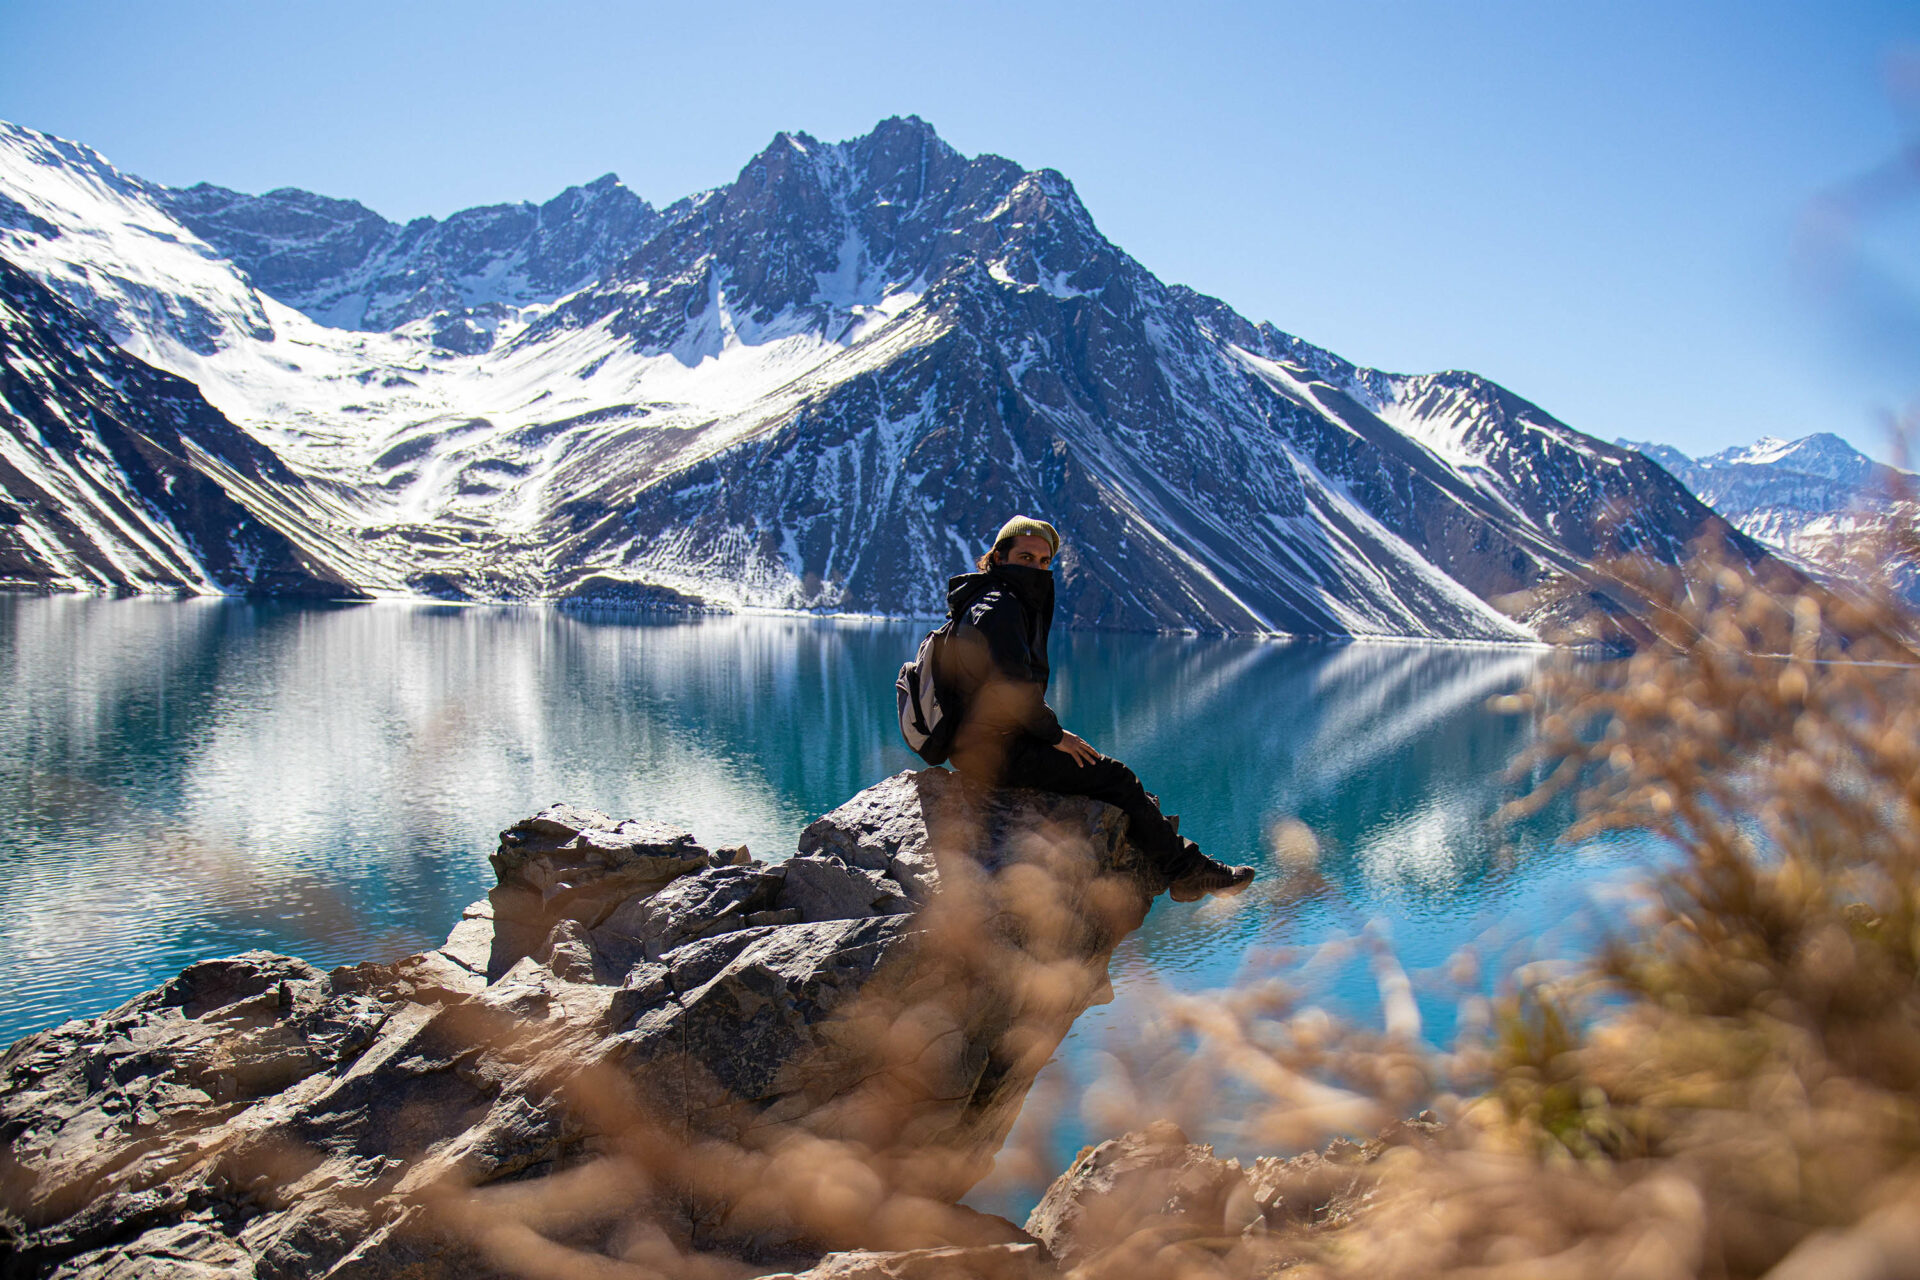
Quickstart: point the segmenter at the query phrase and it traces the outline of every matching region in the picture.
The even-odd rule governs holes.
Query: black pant
[[[1065,752],[1021,734],[1010,738],[962,745],[957,743],[951,760],[955,769],[970,780],[996,786],[1025,786],[1061,794],[1086,796],[1118,807],[1129,817],[1129,836],[1162,873],[1172,876],[1185,871],[1198,852],[1180,838],[1133,771],[1122,762],[1103,755],[1092,765],[1082,765]]]

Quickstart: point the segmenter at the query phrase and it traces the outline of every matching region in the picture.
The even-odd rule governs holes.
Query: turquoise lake
[[[101,1013],[198,959],[264,946],[325,966],[396,957],[434,945],[493,881],[487,858],[502,828],[557,800],[680,824],[710,846],[746,842],[760,858],[786,857],[804,824],[868,784],[915,764],[893,727],[892,679],[923,625],[762,616],[685,618],[389,603],[334,607],[239,601],[0,596],[0,806],[0,973],[0,1044],[70,1017]],[[1226,861],[1269,865],[1268,834],[1279,820],[1303,822],[1319,840],[1325,888],[1303,901],[1279,900],[1269,875],[1237,899],[1184,906],[1163,899],[1115,957],[1115,1001],[1084,1016],[1060,1053],[1060,1078],[1138,1016],[1160,986],[1199,991],[1284,967],[1305,948],[1367,932],[1387,940],[1412,979],[1428,1037],[1447,1040],[1455,1017],[1437,979],[1450,957],[1467,945],[1499,966],[1580,956],[1619,914],[1619,885],[1649,854],[1632,839],[1564,846],[1565,804],[1513,826],[1493,822],[1528,721],[1488,706],[1557,656],[1532,651],[1408,644],[1323,645],[1096,633],[1055,633],[1053,702],[1068,727],[1132,765],[1202,847]],[[1336,1010],[1365,1019],[1378,1005],[1370,967],[1360,958],[1312,968],[1313,994]],[[1092,1138],[1068,1115],[1054,1140],[1066,1155]]]

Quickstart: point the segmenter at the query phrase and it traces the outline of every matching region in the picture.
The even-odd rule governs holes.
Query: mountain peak
[[[662,220],[650,205],[609,172],[582,186],[569,187],[540,206],[527,201],[460,210],[443,219],[423,215],[401,226],[357,202],[284,186],[257,197],[205,183],[182,189],[153,188],[153,201],[241,270],[253,284],[326,326],[354,329],[387,329],[449,309],[549,301],[587,284],[638,247]]]
[[[1816,432],[1791,443],[1788,447],[1788,452],[1799,455],[1816,456],[1831,459],[1867,459],[1866,455],[1840,436],[1830,432]]]
[[[569,187],[537,207],[543,217],[564,219],[580,217],[584,206],[607,207],[633,207],[645,211],[645,216],[651,217],[654,212],[650,204],[623,184],[616,174],[609,172],[585,184]],[[473,211],[464,211],[449,216],[450,221]],[[522,208],[535,208],[530,202],[523,202]]]
[[[855,142],[871,139],[890,138],[911,138],[927,142],[932,142],[951,150],[932,125],[919,116],[910,114],[906,116],[891,116],[879,121],[863,139],[854,139]]]
[[[1813,451],[1828,452],[1821,446],[1822,436],[1814,435],[1790,441],[1783,438],[1769,435],[1758,438],[1747,446],[1733,446],[1700,459],[1702,465],[1709,466],[1737,464],[1748,465],[1762,465],[1785,464],[1791,468],[1793,455],[1808,451],[1808,446],[1813,446]],[[1842,449],[1850,453],[1851,448],[1829,434],[1825,439],[1840,444]]]
[[[84,144],[39,131],[26,126],[0,120],[0,145],[21,151],[38,163],[58,162],[66,167],[86,171],[122,184],[128,181],[102,154]]]
[[[964,159],[959,152],[944,140],[932,126],[919,117],[910,115],[905,117],[893,116],[880,121],[866,134],[840,144],[841,148],[850,153],[864,156],[887,155],[900,156],[909,155],[937,157],[944,161]]]
[[[795,153],[802,155],[811,155],[822,146],[819,141],[803,131],[795,132],[782,130],[776,133],[771,141],[754,159],[758,160],[765,159],[778,154]]]
[[[1080,199],[1072,183],[1058,170],[1044,168],[1024,172],[1010,192],[1010,211],[1021,221],[1059,220],[1071,227],[1073,232],[1088,237],[1098,237],[1091,214]]]

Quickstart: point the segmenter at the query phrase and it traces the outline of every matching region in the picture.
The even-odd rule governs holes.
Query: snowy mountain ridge
[[[290,188],[252,196],[204,183],[182,190],[158,189],[160,206],[225,256],[257,287],[330,328],[381,331],[437,316],[436,342],[446,349],[470,351],[488,331],[466,323],[465,311],[510,309],[556,298],[585,286],[643,242],[662,220],[654,208],[608,174],[586,185],[570,188],[543,204],[506,204],[463,210],[442,221],[423,217],[402,225],[390,222],[355,201],[334,199]]]
[[[12,429],[0,433],[0,584],[17,587],[65,583],[139,582],[194,593],[270,591],[276,594],[334,597],[356,594],[352,584],[309,555],[233,495],[248,489],[271,503],[305,502],[302,483],[266,449],[224,420],[189,384],[128,356],[101,330],[21,270],[0,259],[0,409]]]
[[[202,186],[175,193],[121,175],[93,152],[10,125],[0,129],[0,253],[68,299],[143,360],[186,378],[298,479],[297,502],[236,486],[235,497],[364,591],[484,599],[673,600],[742,607],[937,614],[945,585],[1010,509],[1050,514],[1068,539],[1060,567],[1062,611],[1077,624],[1299,635],[1382,635],[1507,641],[1580,638],[1573,620],[1597,607],[1629,627],[1636,605],[1596,563],[1625,545],[1669,560],[1704,533],[1755,559],[1764,556],[1639,454],[1591,439],[1476,374],[1391,375],[1365,369],[1153,275],[1102,236],[1065,177],[992,156],[965,157],[912,117],[841,144],[781,133],[727,185],[655,211],[606,179],[542,205],[465,212],[404,237],[354,204],[287,190],[253,198]]]
[[[1843,579],[1858,577],[1860,565],[1849,560],[1886,533],[1890,520],[1913,518],[1912,505],[1920,475],[1874,461],[1834,433],[1816,433],[1791,441],[1770,437],[1695,459],[1668,445],[1630,444],[1659,463],[1753,539]],[[1910,565],[1892,569],[1896,588],[1920,604],[1920,574]]]

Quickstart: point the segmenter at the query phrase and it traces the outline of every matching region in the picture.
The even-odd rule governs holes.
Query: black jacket
[[[962,711],[955,743],[956,753],[1022,733],[1050,746],[1060,741],[1064,730],[1044,698],[1050,674],[1047,650],[1054,608],[1053,574],[1025,566],[994,564],[987,572],[962,575],[949,579],[948,606],[955,623],[943,654],[944,684],[960,696]]]

